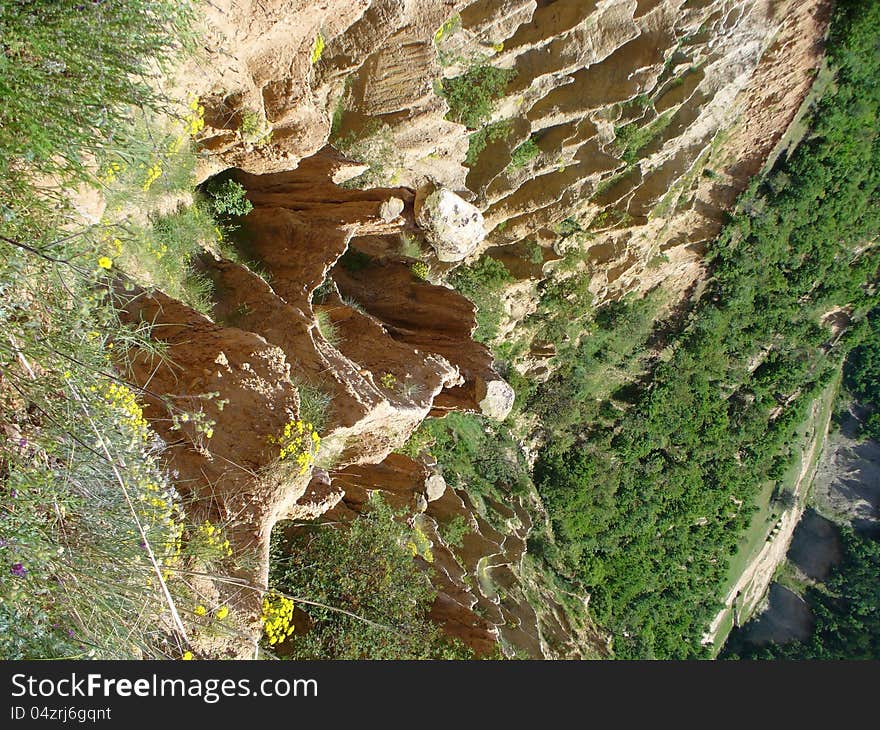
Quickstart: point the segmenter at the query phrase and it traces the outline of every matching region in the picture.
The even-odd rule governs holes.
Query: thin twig
[[[50,256],[41,250],[5,236],[0,235],[0,240],[34,254],[50,262],[64,264],[81,273],[85,272],[86,270],[74,264],[68,260],[58,258]]]

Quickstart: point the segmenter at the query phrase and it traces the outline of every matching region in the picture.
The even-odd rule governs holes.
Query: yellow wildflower
[[[326,44],[325,40],[321,32],[319,31],[315,39],[310,56],[310,61],[312,65],[315,65],[320,59],[323,54]]]
[[[100,268],[107,270],[111,269],[112,265],[112,261],[108,256],[102,256],[98,259],[97,263]]]

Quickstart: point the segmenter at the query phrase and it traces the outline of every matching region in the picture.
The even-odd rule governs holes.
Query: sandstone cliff
[[[227,170],[246,188],[254,209],[243,223],[239,262],[206,253],[200,264],[215,284],[214,311],[209,319],[154,291],[133,300],[132,316],[153,321],[174,365],[143,361],[134,374],[157,395],[146,413],[172,446],[172,465],[205,508],[236,516],[236,544],[260,557],[245,579],[265,586],[270,528],[282,517],[312,518],[331,509],[340,519],[357,511],[370,490],[382,490],[395,506],[406,506],[433,545],[437,621],[483,654],[497,642],[531,656],[584,656],[604,653],[607,641],[576,611],[565,610],[522,558],[540,501],[510,497],[510,503],[474,506],[465,490],[441,489],[432,464],[395,454],[426,416],[464,410],[504,419],[513,394],[495,370],[489,348],[473,341],[475,306],[442,282],[462,254],[469,261],[485,253],[504,262],[516,279],[507,295],[507,335],[535,308],[534,289],[572,245],[583,251],[576,275],[588,277],[596,304],[662,285],[673,305],[701,279],[705,243],[717,234],[725,211],[773,151],[806,94],[819,62],[828,12],[826,0],[475,0],[328,0],[214,2],[205,10],[206,56],[179,82],[205,102],[207,127],[202,145],[211,153],[201,177]],[[510,81],[486,122],[502,130],[465,164],[474,131],[450,119],[441,81],[459,76],[476,63],[511,70]],[[306,474],[278,475],[267,439],[300,417],[302,387],[318,389],[331,400],[317,462]],[[196,402],[209,392],[203,409],[218,425],[210,440],[192,429],[170,430],[160,396]],[[429,228],[422,208],[436,190],[456,197],[443,226]],[[446,545],[436,528],[453,514],[463,517],[473,529],[461,548]],[[536,344],[517,368],[533,376],[547,354]],[[417,260],[400,246],[406,236],[422,245]],[[543,262],[535,263],[525,244],[541,246]],[[531,155],[514,163],[515,151],[528,141]],[[566,223],[584,235],[565,236]]]

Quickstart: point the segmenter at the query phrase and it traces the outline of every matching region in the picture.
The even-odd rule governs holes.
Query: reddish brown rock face
[[[531,520],[519,502],[496,506],[511,523],[506,534],[491,527],[461,489],[424,491],[429,469],[394,453],[426,416],[464,410],[504,418],[513,394],[493,370],[490,349],[473,341],[475,307],[461,295],[420,275],[401,251],[401,233],[418,237],[415,190],[445,189],[468,201],[482,216],[487,236],[467,256],[489,251],[518,279],[504,294],[503,340],[536,308],[535,286],[573,244],[579,248],[578,276],[588,277],[595,304],[663,286],[671,306],[702,278],[706,243],[717,234],[724,213],[770,155],[803,99],[819,61],[829,6],[828,0],[620,0],[615,2],[508,0],[330,0],[319,6],[305,0],[219,1],[206,7],[208,62],[183,81],[206,105],[206,148],[212,155],[201,176],[233,166],[255,208],[246,220],[242,259],[258,262],[266,281],[246,265],[205,256],[200,265],[217,292],[210,318],[158,294],[141,296],[129,306],[130,315],[156,322],[155,336],[168,344],[171,365],[143,358],[134,363],[136,379],[154,393],[146,413],[170,446],[170,461],[201,511],[242,516],[235,540],[262,556],[248,580],[265,582],[269,532],[280,517],[355,514],[371,488],[385,491],[391,502],[419,512],[434,545],[438,597],[433,617],[480,652],[489,654],[498,637],[534,656],[577,656],[584,645],[601,654],[605,641],[588,626],[574,626],[522,560]],[[467,70],[461,59],[479,56],[516,72],[488,119],[504,128],[464,167],[472,131],[446,118],[450,106],[434,89]],[[321,471],[284,481],[267,479],[275,457],[265,438],[299,415],[302,386],[324,392],[330,404],[322,430]],[[172,430],[162,398],[198,407],[215,423],[211,440],[190,425]],[[533,340],[514,367],[532,378],[549,376],[555,348]],[[437,528],[457,514],[474,528],[460,549],[446,546]],[[353,138],[378,151],[377,159],[348,160],[333,148],[350,148]],[[360,190],[340,186],[367,171],[387,186]],[[561,241],[561,222],[574,220],[586,235]],[[447,272],[451,265],[432,257],[430,274]],[[527,141],[535,152],[527,160],[514,154]],[[537,614],[531,603],[537,600],[551,608]],[[441,25],[457,13],[460,23]]]
[[[445,393],[452,393],[459,408],[479,411],[478,382],[500,380],[492,369],[490,351],[470,338],[475,325],[473,305],[456,292],[418,279],[387,247],[387,236],[412,224],[412,192],[406,189],[344,190],[331,181],[341,162],[330,149],[291,172],[264,176],[239,175],[255,208],[245,220],[243,252],[265,274],[268,282],[245,265],[204,254],[197,265],[214,283],[211,318],[159,293],[137,292],[126,307],[130,320],[153,322],[153,337],[166,346],[167,360],[141,355],[133,363],[133,379],[150,393],[145,414],[169,446],[168,465],[179,474],[179,486],[193,497],[193,512],[232,524],[230,535],[235,551],[257,556],[241,577],[256,586],[267,585],[269,536],[276,521],[284,518],[311,519],[336,506],[346,491],[351,505],[358,490],[341,467],[396,461],[391,451],[402,446]],[[317,464],[334,464],[336,471],[282,468],[273,439],[292,421],[303,420],[299,388],[319,388],[328,399]],[[338,262],[350,249],[369,262],[353,273]],[[314,303],[314,292],[323,284],[328,287],[320,304]],[[175,415],[185,411],[199,412],[181,425]],[[352,242],[379,254],[372,257],[357,252]],[[420,474],[413,482],[424,485],[423,468],[410,463]],[[397,211],[387,216],[388,201]]]

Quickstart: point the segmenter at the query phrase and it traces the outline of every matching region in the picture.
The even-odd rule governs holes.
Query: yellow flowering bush
[[[445,21],[436,31],[433,37],[434,44],[438,44],[453,34],[461,28],[461,17],[459,14],[455,14]]]
[[[99,181],[105,185],[110,185],[115,182],[118,178],[125,170],[126,166],[123,162],[117,161],[111,161],[103,174],[99,175]]]
[[[292,622],[294,604],[292,600],[282,595],[275,593],[268,593],[263,597],[261,619],[266,638],[270,645],[276,645],[287,639],[294,631],[294,626]]]
[[[221,528],[206,520],[196,528],[195,533],[191,541],[200,555],[207,558],[217,557],[216,558],[230,557],[233,554],[229,539],[225,537]]]
[[[424,281],[428,281],[430,278],[430,268],[424,261],[416,261],[411,266],[411,273],[417,278]]]
[[[205,110],[203,105],[199,103],[198,98],[194,97],[189,104],[190,113],[184,117],[184,123],[190,136],[194,137],[205,128],[204,114]]]
[[[133,392],[124,384],[109,381],[103,391],[103,396],[108,405],[117,413],[117,419],[130,430],[134,439],[147,440],[148,436],[148,424]]]
[[[155,181],[159,179],[162,175],[162,166],[161,161],[157,161],[146,169],[146,176],[142,185],[142,191],[148,191]]]
[[[173,569],[179,564],[183,547],[184,514],[177,495],[172,489],[165,487],[157,482],[148,480],[140,484],[137,494],[139,520],[150,541],[157,564],[161,567],[163,580],[168,581],[171,577]],[[152,586],[152,577],[148,577],[148,584]]]
[[[319,31],[315,39],[312,49],[310,57],[311,64],[314,65],[320,60],[326,45],[325,39],[320,31]]]
[[[182,552],[184,527],[183,522],[184,515],[179,497],[173,488],[139,464],[135,463],[128,466],[133,479],[138,519],[151,544],[157,562],[163,569],[163,579],[168,579],[171,574],[170,570],[179,560]],[[101,394],[111,417],[122,434],[128,438],[132,447],[148,444],[152,439],[152,433],[134,394],[126,385],[110,381],[103,387]],[[129,532],[134,538],[138,533],[133,530]]]
[[[267,439],[269,443],[280,447],[278,458],[289,463],[295,463],[299,468],[298,473],[301,475],[306,473],[313,465],[320,447],[321,439],[311,423],[306,423],[301,420],[291,420],[284,428],[280,436],[270,435]]]
[[[168,245],[165,243],[148,239],[147,242],[147,252],[155,256],[156,260],[161,260],[168,251]]]
[[[429,563],[433,563],[434,558],[431,548],[431,541],[418,524],[413,527],[412,533],[406,543],[406,546],[414,557],[419,556]]]
[[[383,387],[390,390],[394,389],[397,383],[396,377],[391,373],[385,372],[380,379],[380,382]]]
[[[198,97],[193,97],[188,106],[189,111],[183,118],[183,130],[168,144],[167,151],[173,155],[178,153],[189,138],[195,138],[204,129],[205,125],[204,114],[205,110],[203,105],[199,103]]]

